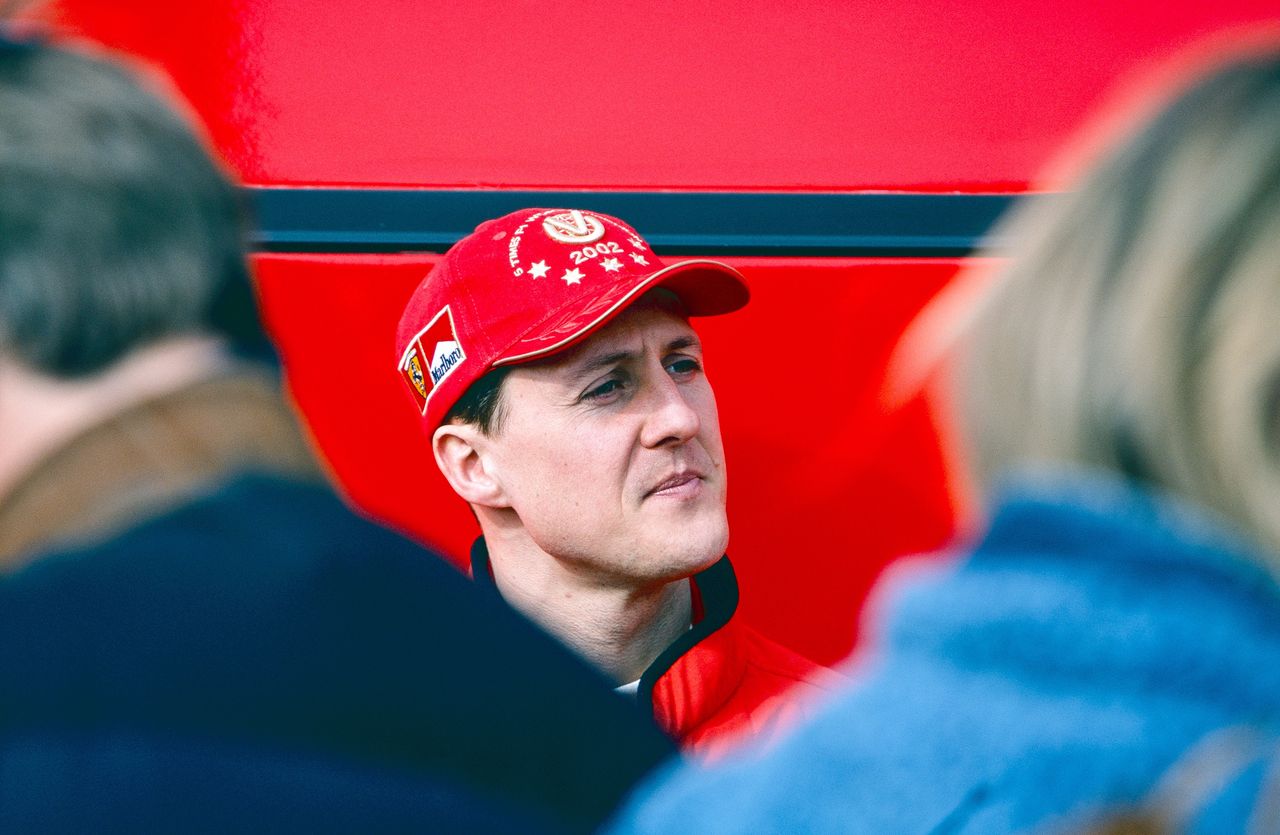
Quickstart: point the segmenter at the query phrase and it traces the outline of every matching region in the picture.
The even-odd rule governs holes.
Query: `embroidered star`
[[[532,264],[529,269],[529,273],[536,279],[545,277],[549,269],[548,265],[546,264],[545,260],[541,260]]]
[[[627,240],[637,249],[644,249],[644,242],[637,237],[631,237]]]
[[[648,266],[648,261],[644,256],[634,253],[629,253],[630,257],[639,265]]]
[[[577,268],[574,268],[566,271],[562,278],[568,285],[578,284],[584,276]]]
[[[621,262],[616,258],[610,258],[600,262],[600,264],[605,271],[610,272],[620,271],[621,267]]]

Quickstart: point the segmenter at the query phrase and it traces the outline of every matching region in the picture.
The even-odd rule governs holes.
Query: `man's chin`
[[[668,557],[663,561],[671,567],[672,579],[691,576],[713,565],[724,555],[728,540],[727,527],[717,530],[707,531],[701,534],[696,532],[677,542],[669,543],[667,548],[663,549]]]

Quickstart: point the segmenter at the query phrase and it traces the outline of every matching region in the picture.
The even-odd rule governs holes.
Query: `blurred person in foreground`
[[[0,566],[0,831],[217,831],[586,830],[598,823],[637,778],[671,751],[669,743],[584,664],[428,552],[355,516],[327,485],[281,392],[278,372],[259,323],[244,252],[245,224],[239,195],[183,120],[128,72],[106,60],[0,30]]]
[[[1257,727],[1237,725],[1214,730],[1193,744],[1161,777],[1154,787],[1136,804],[1123,805],[1089,817],[1084,823],[1061,829],[1074,835],[1181,835],[1190,831],[1222,831],[1208,828],[1221,822],[1237,824],[1235,830],[1251,835],[1267,835],[1280,832],[1280,735],[1268,736]],[[1239,818],[1233,821],[1219,814],[1202,820],[1208,808],[1222,801],[1227,792],[1242,791],[1257,791],[1250,799],[1230,801],[1235,812],[1251,807],[1247,819]]]
[[[1248,832],[1268,750],[1280,724],[1280,202],[1280,57],[1273,51],[1238,58],[1196,84],[1090,171],[1075,191],[1019,211],[1005,230],[1018,247],[994,277],[962,343],[956,395],[988,524],[976,544],[959,559],[903,565],[889,575],[868,610],[869,649],[851,669],[855,680],[821,715],[774,748],[711,771],[671,773],[644,790],[616,826],[622,832],[872,832],[876,833],[1076,831],[1105,808],[1137,806],[1188,748],[1218,727],[1243,726],[1259,740],[1251,759],[1182,821],[1192,832]]]

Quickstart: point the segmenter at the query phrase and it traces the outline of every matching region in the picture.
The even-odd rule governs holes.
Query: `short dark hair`
[[[464,423],[476,426],[486,435],[493,434],[499,431],[504,414],[502,396],[502,386],[513,367],[506,366],[492,369],[471,385],[445,415],[443,423]]]
[[[0,351],[43,373],[66,378],[102,370],[141,344],[169,335],[199,332],[226,336],[239,351],[268,356],[246,261],[247,214],[241,194],[210,156],[190,126],[161,97],[148,91],[130,72],[105,60],[40,42],[0,41],[0,238]]]

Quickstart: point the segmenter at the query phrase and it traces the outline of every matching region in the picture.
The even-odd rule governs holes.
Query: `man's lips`
[[[686,471],[671,475],[653,487],[645,494],[646,498],[652,496],[679,496],[693,493],[700,488],[703,478],[702,474],[696,471]]]

